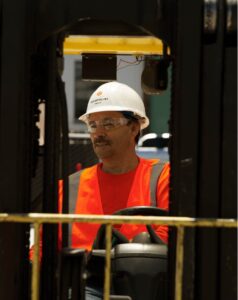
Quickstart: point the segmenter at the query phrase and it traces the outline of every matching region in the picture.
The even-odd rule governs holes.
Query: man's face
[[[91,129],[91,138],[94,150],[97,156],[101,159],[110,159],[116,158],[120,159],[121,156],[127,155],[128,151],[134,151],[135,147],[135,137],[139,132],[140,126],[137,122],[132,122],[127,119],[120,112],[108,111],[106,112],[101,112],[90,114],[88,118],[88,124]]]

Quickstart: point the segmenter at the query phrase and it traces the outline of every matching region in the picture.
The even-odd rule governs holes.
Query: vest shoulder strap
[[[157,205],[157,184],[159,180],[159,178],[164,167],[165,163],[160,161],[159,162],[153,165],[152,167],[150,181],[150,186],[151,204],[152,208],[153,206],[156,207]]]
[[[82,170],[81,170],[74,173],[69,176],[69,213],[73,213],[72,214],[75,212],[76,204],[77,199],[78,191],[80,176],[82,172]]]

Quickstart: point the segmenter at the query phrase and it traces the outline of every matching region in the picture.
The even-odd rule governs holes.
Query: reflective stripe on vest
[[[157,196],[156,198],[157,192],[157,184],[159,180],[161,173],[165,165],[165,163],[159,161],[158,163],[153,165],[152,168],[150,180],[150,186],[151,202],[151,206],[157,206]]]

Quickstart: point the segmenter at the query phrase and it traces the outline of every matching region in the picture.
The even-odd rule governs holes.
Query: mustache
[[[111,144],[110,140],[109,140],[103,136],[100,136],[98,137],[93,140],[93,144],[96,145],[99,143],[104,143],[110,145]]]

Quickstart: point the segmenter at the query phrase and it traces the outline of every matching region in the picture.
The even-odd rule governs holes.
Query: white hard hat
[[[87,108],[86,113],[80,116],[79,120],[86,122],[89,114],[98,112],[107,111],[126,111],[133,112],[134,116],[139,120],[141,125],[141,129],[146,128],[149,124],[149,120],[145,113],[145,109],[143,101],[136,91],[127,85],[119,82],[114,81],[110,82],[100,85],[91,96],[89,100]]]

